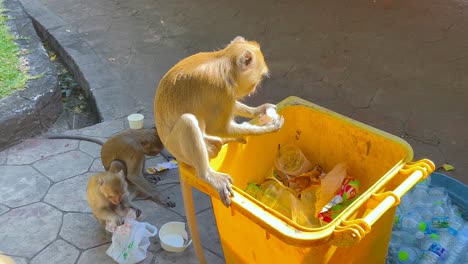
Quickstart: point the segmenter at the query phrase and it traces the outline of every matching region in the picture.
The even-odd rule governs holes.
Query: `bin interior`
[[[210,161],[214,169],[231,175],[234,181],[234,185],[244,190],[249,182],[262,183],[269,170],[274,166],[274,161],[278,146],[291,143],[297,144],[308,159],[313,164],[319,164],[327,172],[340,162],[346,162],[348,166],[348,175],[359,179],[361,186],[358,193],[362,194],[374,185],[378,181],[386,177],[392,177],[388,173],[395,165],[405,163],[413,159],[413,152],[409,144],[397,137],[343,116],[316,105],[297,98],[291,98],[277,108],[285,120],[284,125],[278,132],[259,136],[252,136],[247,138],[247,144],[229,144],[222,149],[217,158]],[[394,187],[393,181],[389,183],[388,189]]]
[[[341,263],[345,260],[355,263],[383,263],[385,259],[396,207],[391,208],[372,226],[372,230],[358,243],[352,246],[339,247],[332,244],[333,232],[342,219],[350,220],[354,217],[362,217],[370,206],[366,201],[371,194],[393,189],[403,181],[405,176],[393,177],[405,163],[412,160],[413,154],[411,147],[402,139],[340,115],[296,97],[289,97],[278,105],[278,110],[285,120],[284,126],[278,132],[259,136],[247,137],[247,144],[232,143],[224,146],[217,157],[210,162],[213,169],[230,174],[236,187],[235,194],[243,197],[240,203],[235,202],[231,208],[226,208],[216,197],[212,196],[213,208],[225,257],[226,263]],[[321,165],[325,171],[329,171],[339,162],[348,162],[348,174],[360,180],[361,185],[360,196],[332,222],[320,228],[308,228],[300,226],[285,217],[262,205],[258,201],[241,191],[251,182],[263,182],[268,171],[273,167],[278,144],[296,143],[311,163]],[[182,169],[181,173],[189,176],[189,180],[196,186],[203,187],[194,177],[193,172]],[[309,238],[296,244],[293,236],[300,233],[307,234]],[[260,215],[247,213],[249,206],[264,208]],[[267,220],[262,215],[284,224],[279,228]],[[293,230],[283,233],[285,227]]]

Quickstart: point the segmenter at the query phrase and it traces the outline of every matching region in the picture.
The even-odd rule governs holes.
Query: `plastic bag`
[[[149,237],[152,237],[156,235],[158,231],[156,227],[145,222],[139,222],[135,220],[135,211],[131,210],[128,213],[124,225],[116,226],[111,223],[106,226],[107,230],[113,233],[112,238],[112,243],[106,252],[106,254],[120,264],[132,264],[137,263],[145,259],[147,254],[147,250],[150,245]]]

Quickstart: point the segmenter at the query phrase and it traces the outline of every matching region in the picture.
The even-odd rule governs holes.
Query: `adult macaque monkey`
[[[145,129],[128,129],[118,133],[109,138],[105,143],[99,140],[87,137],[71,135],[47,135],[46,138],[55,139],[73,139],[90,141],[102,145],[101,152],[101,161],[106,171],[116,173],[120,170],[112,170],[113,161],[119,161],[123,163],[122,169],[128,181],[130,190],[136,192],[141,196],[146,198],[149,197],[155,202],[167,207],[175,207],[175,203],[164,196],[146,180],[144,176],[145,159],[145,155],[152,156],[159,154],[164,147],[157,133],[155,128],[149,128]]]
[[[211,52],[203,52],[188,57],[182,60],[169,70],[161,80],[157,89],[155,99],[155,115],[157,131],[164,145],[175,158],[195,168],[198,177],[206,181],[217,190],[224,205],[229,207],[231,203],[230,195],[234,195],[231,186],[233,180],[229,175],[214,171],[209,164],[209,158],[216,157],[222,144],[233,141],[244,142],[243,136],[258,135],[278,131],[282,126],[284,121],[282,116],[270,123],[263,126],[259,126],[246,123],[238,124],[233,120],[236,115],[249,118],[253,118],[266,113],[267,109],[276,107],[271,104],[265,104],[254,108],[237,101],[254,92],[261,81],[268,73],[268,69],[258,43],[251,41],[247,41],[242,37],[237,37],[222,50]]]

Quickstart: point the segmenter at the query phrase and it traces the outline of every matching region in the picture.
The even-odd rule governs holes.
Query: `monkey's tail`
[[[94,138],[81,136],[73,135],[46,135],[43,137],[50,139],[67,139],[82,140],[92,142],[98,144],[102,146],[105,143],[102,141]]]

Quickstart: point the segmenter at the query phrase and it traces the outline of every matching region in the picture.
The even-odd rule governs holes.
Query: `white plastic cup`
[[[127,117],[129,124],[130,129],[142,129],[144,124],[144,116],[141,114],[132,114]]]

